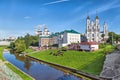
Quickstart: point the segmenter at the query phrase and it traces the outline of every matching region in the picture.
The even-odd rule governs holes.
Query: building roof
[[[78,34],[80,33],[72,29],[70,30],[66,30],[63,32],[69,33],[73,33]]]
[[[82,42],[79,44],[86,45],[98,45],[98,43],[96,42]]]
[[[51,38],[51,36],[40,36],[40,38]]]

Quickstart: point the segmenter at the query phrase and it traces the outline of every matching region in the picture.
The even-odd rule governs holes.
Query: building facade
[[[94,51],[99,49],[99,46],[97,42],[81,42],[80,44],[80,48],[81,50],[90,51]]]
[[[99,18],[97,15],[94,21],[91,21],[89,16],[87,16],[86,23],[86,31],[85,35],[87,39],[87,42],[95,42],[93,41],[97,42],[101,42],[103,40],[103,36],[107,41],[108,38],[108,34],[107,25],[105,22],[103,26],[103,30],[101,33],[100,28]]]
[[[46,26],[47,25],[39,25],[34,29],[35,35],[44,36],[49,36],[50,34],[50,32]]]
[[[41,30],[37,31],[39,32],[38,36],[39,34],[39,47],[47,46],[50,45],[51,41],[50,33],[48,29],[45,27],[44,27],[43,31]]]
[[[59,36],[58,41],[58,45],[59,47],[63,47],[68,45],[72,43],[80,43],[81,41],[80,33],[79,33],[74,30],[66,30],[62,32],[61,33]]]

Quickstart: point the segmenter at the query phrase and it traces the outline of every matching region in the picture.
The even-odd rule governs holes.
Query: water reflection
[[[75,77],[76,76],[69,75],[65,75],[55,80],[81,80]]]
[[[51,65],[45,64],[41,62],[39,62],[35,60],[33,60],[27,57],[22,56],[22,55],[10,53],[9,52],[4,54],[3,53],[4,58],[20,69],[26,73],[30,75],[36,79],[37,80],[81,80],[75,76],[69,74],[65,74],[69,72],[61,68]]]

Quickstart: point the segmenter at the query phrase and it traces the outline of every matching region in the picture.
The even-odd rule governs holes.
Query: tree
[[[24,38],[25,42],[26,48],[30,48],[29,47],[32,41],[31,37],[27,32],[27,36],[26,34]]]
[[[23,52],[26,48],[25,41],[23,40],[16,40],[15,45],[16,52]]]
[[[120,41],[120,35],[119,35],[114,32],[109,32],[109,37],[107,41],[108,42],[112,44],[115,40],[117,44],[118,41]]]
[[[102,40],[105,41],[104,36],[105,38],[105,34],[103,34],[100,36],[104,39]]]
[[[15,43],[13,42],[10,43],[10,48],[15,49]]]

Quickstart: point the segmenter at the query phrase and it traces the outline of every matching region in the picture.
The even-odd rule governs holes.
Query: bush
[[[67,51],[67,47],[62,47],[61,50],[63,51]]]

